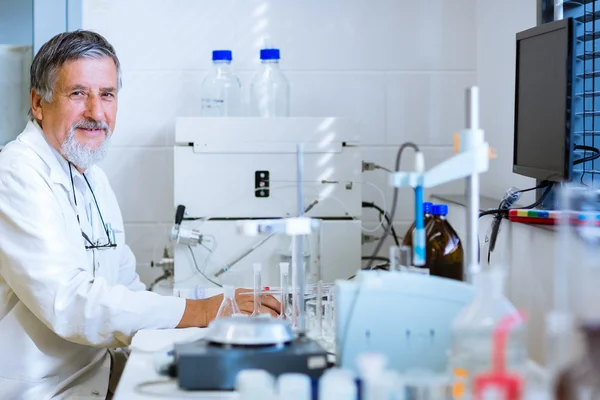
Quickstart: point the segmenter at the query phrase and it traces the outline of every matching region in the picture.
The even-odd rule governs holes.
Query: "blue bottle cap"
[[[423,205],[423,212],[426,214],[431,214],[432,212],[433,203],[431,202],[424,202]]]
[[[445,204],[437,204],[432,206],[432,214],[435,215],[447,215],[448,213],[448,206]]]
[[[230,50],[214,50],[212,53],[212,60],[215,61],[224,60],[231,61],[232,59],[232,51]]]
[[[280,50],[278,49],[273,48],[271,49],[261,49],[260,52],[260,59],[263,60],[279,60],[280,58]]]

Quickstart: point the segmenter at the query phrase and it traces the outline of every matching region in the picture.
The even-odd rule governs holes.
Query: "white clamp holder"
[[[247,236],[252,236],[278,234],[284,234],[291,236],[308,235],[318,230],[321,222],[320,220],[304,217],[297,217],[295,218],[265,220],[248,220],[238,222],[237,229],[237,233]]]
[[[489,168],[490,149],[488,143],[484,142],[484,132],[480,129],[465,129],[460,132],[459,147],[459,152],[451,158],[437,165],[423,174],[412,172],[398,172],[389,174],[389,184],[393,187],[416,187],[420,182],[424,188],[430,188],[455,180],[486,172]]]

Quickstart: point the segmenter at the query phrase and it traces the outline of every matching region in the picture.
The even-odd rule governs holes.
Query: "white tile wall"
[[[494,178],[481,180],[481,191],[494,198],[501,198],[511,186],[526,188],[535,186],[535,180],[512,173],[514,122],[514,90],[516,57],[515,36],[517,32],[536,26],[536,0],[508,0],[500,2],[484,0],[477,0],[478,15],[477,22],[477,79],[481,92],[481,124],[486,132],[486,137],[491,146],[495,148],[498,157],[490,163],[490,169],[486,175]],[[529,204],[535,201],[534,192],[523,194],[520,204]]]
[[[124,71],[118,121],[109,158],[102,164],[113,185],[122,209],[130,245],[137,256],[140,274],[147,283],[158,273],[148,268],[151,259],[160,259],[173,212],[172,187],[172,147],[176,117],[199,115],[199,87],[204,73],[210,66],[210,51],[215,48],[233,49],[235,66],[243,83],[248,83],[258,63],[258,50],[266,41],[281,48],[283,68],[291,84],[292,116],[339,116],[356,118],[365,128],[362,139],[364,159],[392,168],[398,143],[410,140],[422,145],[428,165],[434,165],[451,155],[452,134],[462,127],[464,116],[463,89],[476,81],[476,0],[306,0],[302,2],[287,0],[179,0],[168,2],[161,0],[85,0],[82,27],[102,33],[115,47]],[[409,191],[402,191],[394,224],[402,236],[411,222],[413,202]],[[392,193],[382,170],[365,174],[365,180],[382,188],[389,209]],[[364,198],[382,205],[381,196],[375,188],[365,183]],[[457,193],[462,191],[462,183],[439,187],[436,192]],[[368,210],[364,217],[366,229],[376,226],[377,214]],[[403,166],[411,164],[412,154],[407,151]],[[365,245],[364,253],[372,252],[372,246]]]
[[[476,84],[476,73],[471,72],[418,73],[389,73],[386,79],[387,131],[386,143],[398,145],[408,140],[421,144],[453,146],[453,136],[465,127],[465,108],[463,99],[465,88]]]

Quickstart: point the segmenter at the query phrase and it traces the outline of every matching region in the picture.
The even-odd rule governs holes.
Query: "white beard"
[[[61,153],[66,159],[81,170],[86,170],[91,166],[99,162],[104,159],[107,153],[110,135],[110,129],[104,122],[100,129],[105,129],[106,136],[101,144],[97,148],[92,149],[78,142],[75,136],[75,129],[83,123],[75,123],[70,129],[67,137],[64,141],[61,147]]]

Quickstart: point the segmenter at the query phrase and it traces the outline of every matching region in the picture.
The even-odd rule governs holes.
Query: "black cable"
[[[546,198],[554,185],[554,182],[550,182],[546,187],[546,189],[542,195],[539,200],[532,204],[525,207],[521,207],[517,209],[531,209],[536,207],[540,205]],[[511,208],[506,209],[496,209],[488,210],[484,211],[479,214],[479,218],[487,215],[502,214],[508,214]]]
[[[589,161],[593,161],[599,158],[600,158],[600,150],[594,147],[590,146],[579,145],[575,145],[575,150],[579,150],[590,151],[594,153],[593,155],[584,157],[580,159],[576,160],[573,161],[573,165],[576,165],[584,163]]]
[[[509,192],[501,202],[498,209],[484,211],[479,214],[479,218],[486,215],[494,215],[489,243],[487,258],[489,264],[490,261],[492,251],[494,251],[502,220],[511,209],[512,204],[518,200],[518,194],[542,188],[547,188],[540,198],[537,202],[522,208],[529,209],[534,208],[543,202],[548,195],[553,186],[553,183],[545,180],[535,187],[527,189],[519,190],[513,193]]]
[[[372,257],[374,256],[364,256],[363,255],[362,260],[371,260],[380,261],[384,261],[389,263],[390,262],[389,258],[385,257],[378,256]]]
[[[389,271],[390,265],[389,263],[385,263],[383,264],[374,265],[373,270],[380,270]],[[349,280],[351,280],[355,278],[356,276],[356,274],[353,275],[346,279]]]
[[[386,221],[389,226],[391,226],[391,232],[395,242],[396,246],[400,246],[400,244],[398,236],[394,227],[386,211],[385,211],[380,207],[373,202],[362,202],[362,207],[365,208],[371,208],[375,209],[379,212],[381,221],[382,216]]]
[[[340,345],[338,351],[340,365],[343,361],[343,354],[352,320],[354,313],[354,309],[361,292],[362,286],[359,284],[355,295],[349,308],[349,314],[346,326],[344,327],[343,334],[340,338]],[[386,228],[376,247],[367,266],[367,270],[373,269],[373,264],[375,260],[372,257],[377,257],[385,241],[391,230],[392,226],[390,223]],[[411,142],[407,142],[402,144],[397,153],[395,165],[395,172],[400,171],[400,166],[401,156],[404,150],[408,147],[413,148],[416,152],[420,152],[418,146]],[[392,206],[389,217],[393,222],[396,210],[399,189],[395,186],[393,193]]]
[[[213,284],[219,287],[223,287],[222,285],[216,282],[211,279],[205,274],[201,271],[198,265],[196,260],[195,255],[191,246],[189,245],[187,246],[192,256],[195,267],[196,270],[206,279]]]

